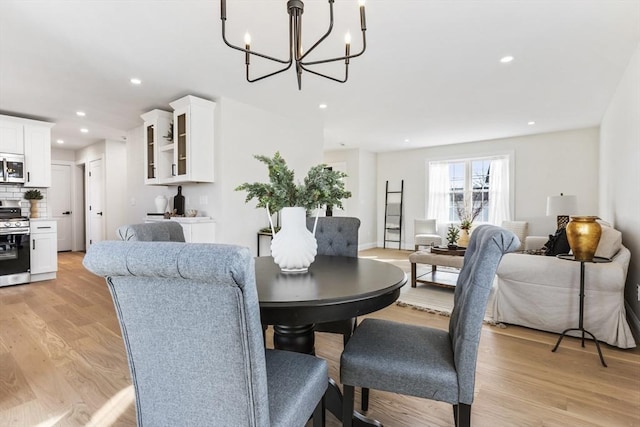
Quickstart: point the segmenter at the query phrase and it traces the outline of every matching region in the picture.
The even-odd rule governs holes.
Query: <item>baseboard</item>
[[[360,244],[358,246],[358,250],[360,251],[364,250],[377,248],[377,244],[374,242],[370,242],[372,243]]]
[[[636,341],[636,342],[640,343],[640,320],[635,313],[631,308],[627,301],[625,301],[625,308],[631,331]]]

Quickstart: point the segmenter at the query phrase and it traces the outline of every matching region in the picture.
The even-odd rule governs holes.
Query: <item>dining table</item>
[[[407,283],[407,275],[402,269],[392,264],[374,259],[337,256],[326,256],[318,255],[306,273],[283,272],[271,257],[255,257],[256,280],[262,325],[273,325],[274,339],[274,348],[310,354],[315,354],[314,324],[348,319],[371,313],[388,306],[396,301],[400,294],[401,287]],[[326,407],[337,419],[342,420],[342,394],[335,381],[329,377],[329,384],[325,398]],[[354,426],[382,426],[375,420],[371,420],[354,410],[353,418]]]

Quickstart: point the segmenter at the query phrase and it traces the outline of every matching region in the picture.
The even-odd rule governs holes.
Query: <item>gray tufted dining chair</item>
[[[178,223],[174,221],[161,221],[157,222],[123,225],[117,229],[117,234],[120,239],[126,241],[164,241],[185,242],[184,232],[182,226]]]
[[[482,325],[496,270],[503,254],[514,251],[521,243],[513,233],[499,227],[488,225],[477,226],[471,237],[455,289],[453,310],[451,314],[448,331],[378,319],[366,319],[362,321],[345,347],[341,357],[340,372],[344,393],[344,426],[351,426],[351,417],[345,416],[352,413],[354,404],[354,387],[363,387],[447,402],[453,405],[455,426],[470,426],[472,404],[474,397],[474,387],[477,355]]]
[[[316,228],[317,255],[358,257],[358,234],[361,221],[357,218],[351,217],[319,217]],[[357,318],[352,318],[316,324],[314,330],[317,332],[323,332],[334,333],[343,335],[343,342],[345,345],[351,336],[356,326]],[[315,217],[309,217],[307,220],[307,227],[312,233],[315,222]]]
[[[127,354],[134,391],[138,426],[279,426],[284,427],[305,426],[312,415],[314,427],[324,425],[323,397],[328,383],[327,362],[313,356],[285,351],[265,350],[263,345],[254,261],[248,249],[230,245],[180,243],[176,242],[102,241],[91,245],[82,263],[91,272],[105,277],[113,299]]]

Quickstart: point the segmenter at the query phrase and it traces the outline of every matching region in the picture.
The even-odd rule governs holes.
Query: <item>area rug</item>
[[[410,267],[410,263],[408,259],[408,254],[406,259],[398,259],[394,257],[385,257],[378,254],[363,257],[390,263],[399,267],[407,274],[408,280],[406,285],[402,287],[400,296],[396,304],[399,306],[441,315],[450,316],[453,306],[454,288],[444,287],[418,283],[416,288],[411,288]],[[489,298],[485,315],[485,323],[495,325],[495,322],[491,320],[493,317],[493,291]],[[430,271],[431,267],[418,265],[417,274],[419,276]],[[446,267],[438,267],[438,269],[450,269]]]

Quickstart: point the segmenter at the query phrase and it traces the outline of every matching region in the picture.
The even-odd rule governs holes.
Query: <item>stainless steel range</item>
[[[18,201],[2,201],[2,206],[0,206],[0,286],[5,286],[31,282],[30,272],[30,224],[28,218],[22,216],[21,209]]]

